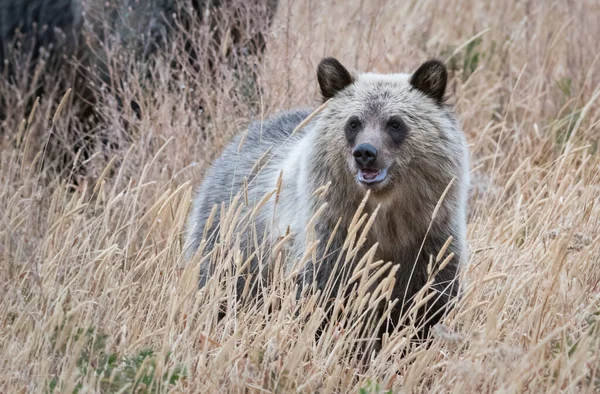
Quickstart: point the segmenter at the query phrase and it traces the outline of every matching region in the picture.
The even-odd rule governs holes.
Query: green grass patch
[[[99,387],[101,393],[131,392],[140,393],[154,393],[163,392],[176,385],[186,377],[186,370],[181,366],[177,365],[162,374],[157,373],[157,368],[159,357],[153,349],[146,348],[132,354],[122,354],[107,351],[107,343],[108,335],[98,332],[92,327],[86,329],[76,328],[72,334],[72,342],[77,343],[82,340],[84,344],[77,356],[77,377],[72,394],[82,392],[86,381],[96,381],[97,385],[93,391]],[[59,380],[58,374],[49,379],[47,385],[47,393],[65,392],[67,385]],[[55,347],[54,356],[59,359],[67,357],[66,345]],[[56,345],[57,334],[66,328],[64,324],[61,328],[57,328],[52,339]],[[169,352],[163,361],[163,365],[168,365],[171,354]]]

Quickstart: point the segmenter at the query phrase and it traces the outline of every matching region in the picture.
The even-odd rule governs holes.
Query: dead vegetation
[[[0,392],[361,392],[591,392],[600,390],[600,91],[600,9],[596,1],[541,2],[525,1],[474,2],[458,0],[435,2],[292,2],[283,0],[269,35],[263,62],[253,55],[228,57],[226,41],[219,52],[202,52],[213,36],[203,23],[179,31],[143,73],[116,47],[110,54],[123,82],[118,95],[140,104],[139,117],[105,92],[97,110],[103,120],[96,126],[116,143],[102,144],[84,160],[74,148],[70,166],[59,171],[48,160],[47,142],[80,129],[65,91],[42,98],[31,112],[20,107],[32,86],[0,84],[13,110],[0,126]],[[409,342],[410,327],[385,339],[383,350],[365,366],[350,352],[361,334],[360,324],[332,325],[318,343],[314,336],[323,310],[309,298],[297,303],[290,282],[283,278],[264,291],[265,302],[234,308],[233,279],[197,292],[198,264],[181,269],[181,233],[193,191],[211,160],[248,121],[293,106],[317,106],[315,66],[324,55],[333,55],[358,69],[383,72],[410,71],[429,56],[444,59],[451,70],[451,98],[470,142],[473,180],[469,220],[470,262],[463,272],[464,294],[455,310],[436,331],[429,348]],[[224,264],[244,264],[233,230],[224,237],[218,252]],[[345,318],[351,323],[363,321],[362,307],[378,294],[364,294],[359,288]],[[199,53],[212,56],[214,69],[191,67],[186,52],[190,37]],[[230,211],[225,228],[232,228],[238,218]],[[225,317],[217,322],[217,311],[225,304]],[[86,168],[85,176],[74,179],[79,166]],[[72,140],[57,140],[68,148]],[[220,29],[232,21],[224,17]]]

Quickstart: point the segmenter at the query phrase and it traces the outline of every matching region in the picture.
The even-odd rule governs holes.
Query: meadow
[[[111,92],[96,84],[98,123],[92,128],[75,118],[77,90],[54,89],[35,102],[35,84],[53,85],[53,77],[41,68],[33,76],[21,75],[16,84],[0,83],[0,92],[9,108],[0,130],[0,393],[179,392],[346,392],[363,393],[404,392],[507,393],[600,392],[600,40],[600,5],[596,0],[527,1],[407,0],[345,1],[281,0],[273,25],[261,27],[267,37],[264,55],[231,56],[226,38],[210,51],[212,36],[204,24],[177,26],[171,40],[148,64],[141,64],[124,48],[105,48],[120,98],[138,103],[138,111],[121,105]],[[264,290],[265,301],[236,307],[231,281],[198,291],[198,263],[182,265],[182,233],[193,194],[208,167],[232,137],[250,122],[291,107],[320,105],[315,67],[323,56],[334,56],[356,71],[410,72],[430,57],[445,61],[450,73],[449,101],[458,115],[469,142],[472,180],[468,222],[469,263],[462,270],[463,295],[455,308],[434,331],[429,347],[408,340],[409,329],[385,337],[382,351],[365,364],[351,355],[361,329],[331,326],[318,343],[314,334],[323,308],[311,298],[297,301],[291,283],[283,278]],[[234,231],[239,217],[230,208],[222,222],[225,232],[220,251],[224,264],[244,264]],[[371,296],[360,291],[346,319],[360,321],[359,309]],[[186,54],[191,41],[200,57],[200,67],[191,66]],[[224,17],[217,28],[228,32],[231,20]],[[83,141],[93,148],[84,152],[74,141]],[[226,304],[225,318],[217,320],[217,310]]]

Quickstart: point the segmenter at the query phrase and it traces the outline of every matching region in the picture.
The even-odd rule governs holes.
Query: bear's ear
[[[410,80],[411,85],[439,103],[443,101],[446,88],[448,75],[447,70],[444,64],[437,60],[429,60],[424,63],[415,71]]]
[[[317,77],[323,99],[324,102],[346,87],[354,82],[354,79],[350,72],[335,58],[330,57],[322,59],[318,66]]]

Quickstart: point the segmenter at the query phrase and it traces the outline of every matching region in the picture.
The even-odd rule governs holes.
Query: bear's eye
[[[345,134],[347,141],[351,144],[353,144],[357,134],[358,134],[361,128],[361,123],[359,118],[355,116],[352,116],[347,122],[345,126]]]
[[[388,131],[392,138],[395,143],[399,144],[403,142],[406,137],[407,131],[408,133],[408,128],[404,122],[400,117],[395,116],[389,119],[387,123],[387,127]]]

